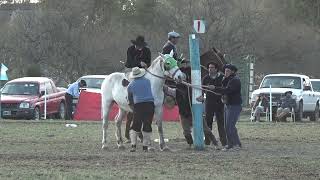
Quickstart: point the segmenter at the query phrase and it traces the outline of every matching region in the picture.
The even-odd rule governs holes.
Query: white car
[[[292,97],[296,99],[296,103],[297,103],[295,111],[296,113],[296,120],[299,121],[304,117],[310,117],[311,122],[319,119],[319,106],[320,92],[313,91],[313,88],[309,77],[305,75],[295,74],[271,74],[264,77],[260,85],[259,89],[253,91],[250,100],[252,104],[254,103],[260,93],[264,94],[269,100],[270,96],[270,90],[271,90],[272,98],[273,113],[277,107],[280,100],[284,95],[285,91],[292,91],[293,93]],[[271,84],[271,89],[270,88]]]
[[[85,89],[91,91],[100,92],[101,88],[101,86],[104,80],[107,76],[108,75],[86,75],[81,77],[76,81],[79,82],[81,81],[79,80],[85,80],[87,85]]]

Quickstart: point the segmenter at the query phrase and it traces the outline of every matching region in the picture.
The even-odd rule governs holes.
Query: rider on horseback
[[[174,52],[173,57],[174,59],[178,60],[176,45],[178,43],[180,36],[180,34],[176,32],[173,31],[168,33],[168,40],[164,46],[163,47],[162,54],[170,54],[171,50],[172,51]]]

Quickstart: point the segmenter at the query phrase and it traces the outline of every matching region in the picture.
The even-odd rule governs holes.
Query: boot
[[[132,147],[130,151],[131,152],[135,152],[136,150],[137,136],[137,132],[131,129],[130,132],[131,147]]]
[[[154,149],[151,145],[151,138],[152,132],[146,132],[142,131],[143,139],[143,149],[145,152],[150,151],[154,151]]]
[[[191,145],[193,144],[193,139],[191,134],[185,134],[185,138],[188,144]]]

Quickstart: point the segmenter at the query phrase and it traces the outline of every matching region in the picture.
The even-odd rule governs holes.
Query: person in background
[[[292,98],[292,91],[288,91],[284,93],[285,97],[281,99],[280,106],[277,110],[277,114],[276,118],[279,120],[281,120],[285,121],[285,119],[284,118],[289,114],[292,109],[296,108],[296,103],[295,99]]]
[[[150,146],[151,144],[152,126],[151,126],[154,114],[154,98],[151,89],[151,85],[150,80],[144,77],[146,72],[144,68],[135,67],[130,74],[130,78],[133,79],[128,86],[128,96],[129,104],[133,110],[133,122],[130,129],[130,138],[132,147],[130,151],[135,152],[136,151],[137,137],[137,133],[142,131],[143,137],[143,151],[150,151],[152,147]]]
[[[84,80],[80,80],[80,82],[75,82],[69,86],[65,95],[66,105],[66,120],[74,119],[73,118],[73,113],[72,115],[73,109],[73,102],[72,104],[73,98],[78,98],[80,94],[80,88],[82,88],[86,87],[86,81]]]
[[[260,114],[263,112],[265,112],[269,104],[268,100],[267,99],[264,94],[263,95],[262,93],[258,95],[258,99],[255,102],[252,108],[253,108],[253,116],[249,119],[253,121],[259,121],[260,123]]]

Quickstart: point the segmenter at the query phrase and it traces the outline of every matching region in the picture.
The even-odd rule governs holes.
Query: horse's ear
[[[164,60],[165,58],[165,56],[161,53],[159,51],[159,56],[161,56]]]
[[[174,53],[172,49],[169,55],[171,57],[173,57]]]

